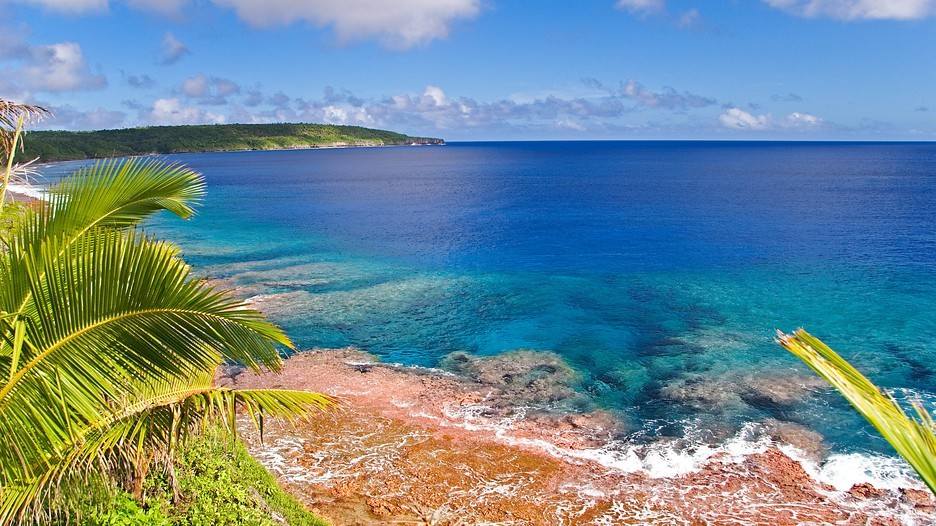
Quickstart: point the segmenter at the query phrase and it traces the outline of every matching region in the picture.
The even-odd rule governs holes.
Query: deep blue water
[[[634,431],[678,435],[687,422],[729,433],[744,422],[779,418],[820,430],[835,450],[887,450],[866,425],[831,391],[814,387],[804,399],[761,396],[753,386],[759,382],[780,385],[792,374],[810,374],[773,342],[774,329],[804,328],[821,337],[883,386],[907,388],[929,401],[936,388],[936,143],[519,142],[454,144],[438,147],[219,153],[169,156],[205,174],[209,192],[197,218],[187,222],[161,216],[152,228],[178,242],[199,272],[238,285],[244,296],[262,295],[260,303],[301,348],[355,345],[394,362],[432,367],[453,350],[488,355],[524,348],[558,352],[582,374],[582,405],[620,410]]]

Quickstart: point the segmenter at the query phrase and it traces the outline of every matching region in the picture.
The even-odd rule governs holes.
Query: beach
[[[762,524],[766,525],[827,524],[931,525],[936,501],[919,487],[881,489],[865,483],[841,491],[811,476],[821,436],[786,423],[709,448],[675,443],[648,444],[624,453],[607,448],[623,423],[608,412],[567,413],[542,410],[563,394],[561,372],[553,356],[512,358],[514,381],[508,385],[479,376],[473,378],[432,369],[383,364],[370,355],[353,349],[305,351],[289,358],[281,375],[226,370],[219,384],[239,388],[267,387],[315,390],[340,397],[340,407],[300,423],[267,422],[263,441],[246,421],[242,427],[251,451],[276,477],[280,483],[315,512],[342,525],[387,524],[489,524],[518,525],[613,524]],[[492,361],[490,371],[504,366]]]

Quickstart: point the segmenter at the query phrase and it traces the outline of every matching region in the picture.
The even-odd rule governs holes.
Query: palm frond
[[[16,144],[17,130],[21,130],[23,125],[32,123],[52,115],[51,111],[41,106],[19,104],[11,101],[0,99],[0,149],[3,153],[2,159],[12,158]]]
[[[283,363],[276,346],[293,346],[283,331],[226,292],[216,290],[195,277],[175,246],[146,236],[137,225],[160,209],[188,218],[204,190],[204,180],[192,170],[156,160],[131,159],[96,163],[54,187],[46,204],[28,212],[25,220],[11,229],[0,248],[0,525],[20,519],[55,496],[63,479],[84,472],[127,473],[130,465],[135,482],[157,452],[165,455],[170,470],[172,450],[207,422],[222,421],[233,432],[237,410],[245,411],[263,431],[263,415],[298,417],[335,402],[321,394],[270,390],[235,391],[212,387],[213,372],[224,359],[239,362],[255,370],[278,370]],[[0,105],[0,128],[15,116],[18,135],[24,115],[37,110],[5,107]]]
[[[799,358],[840,392],[860,414],[868,420],[920,476],[926,485],[936,494],[936,426],[928,412],[917,402],[913,404],[917,418],[911,418],[891,394],[884,392],[823,342],[801,328],[790,335],[778,331],[778,343]]]
[[[27,123],[35,121],[52,115],[51,111],[46,108],[40,106],[15,103],[11,101],[0,99],[0,128],[4,128],[11,129],[16,127],[18,121],[21,117],[27,120]]]
[[[184,218],[192,216],[194,206],[204,193],[204,182],[200,175],[188,169],[156,160],[129,159],[102,161],[80,170],[72,177],[67,178],[50,189],[48,204],[32,212],[4,239],[11,266],[10,275],[3,282],[3,301],[0,308],[7,312],[19,312],[30,299],[29,281],[41,278],[45,272],[43,266],[46,259],[54,260],[65,255],[91,229],[98,228],[124,229],[134,226],[159,210],[168,210]],[[34,264],[31,275],[22,267],[31,256]],[[39,252],[46,252],[43,258],[38,257]]]
[[[90,232],[71,250],[71,257],[57,258],[55,245],[39,255],[45,259],[43,276],[30,279],[30,299],[16,318],[0,320],[0,328],[7,327],[1,344],[12,347],[18,343],[14,323],[25,324],[15,368],[10,365],[9,380],[0,385],[0,434],[29,432],[30,440],[19,443],[18,451],[0,450],[0,460],[12,467],[19,456],[36,457],[68,447],[76,428],[80,431],[90,423],[106,419],[114,404],[139,391],[141,384],[162,382],[174,377],[190,378],[197,371],[212,370],[225,358],[254,368],[278,369],[282,361],[273,344],[291,345],[283,332],[227,294],[217,293],[189,275],[190,269],[178,258],[176,248],[134,232],[116,237],[104,228]],[[9,279],[11,270],[0,256],[0,283]],[[24,268],[28,276],[36,276],[37,265],[27,256]],[[35,407],[48,408],[37,416]]]
[[[78,473],[94,471],[94,464],[106,464],[111,476],[131,478],[139,471],[141,459],[148,464],[154,452],[164,452],[160,462],[170,463],[177,444],[182,443],[192,434],[203,432],[209,423],[218,422],[223,424],[220,429],[232,434],[236,432],[236,421],[228,417],[244,409],[260,427],[263,414],[291,419],[305,418],[318,411],[325,410],[336,403],[334,398],[316,393],[282,390],[236,390],[212,387],[213,375],[198,374],[191,377],[177,377],[155,384],[140,387],[138,399],[129,402],[74,436],[71,442],[61,449],[62,454],[39,460],[42,465],[30,471],[32,476],[6,481],[0,505],[0,524],[43,513],[42,503],[55,500],[63,478]]]

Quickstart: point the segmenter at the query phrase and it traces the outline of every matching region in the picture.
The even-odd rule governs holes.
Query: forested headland
[[[414,137],[389,131],[353,126],[314,124],[244,124],[161,126],[95,131],[34,131],[29,133],[22,159],[38,158],[44,162],[154,154],[188,153],[220,151],[292,149],[324,147],[384,146],[399,145],[442,145],[445,141],[436,138]]]

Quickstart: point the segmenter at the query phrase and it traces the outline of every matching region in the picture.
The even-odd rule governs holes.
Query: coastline
[[[551,363],[549,353],[512,356],[513,368],[502,375],[523,378],[511,387],[485,375],[503,369],[507,361],[473,362],[480,373],[471,378],[436,370],[381,364],[369,355],[351,348],[300,352],[287,359],[282,375],[229,371],[218,383],[242,388],[276,387],[322,391],[342,398],[341,408],[293,426],[282,421],[267,423],[263,445],[248,424],[243,427],[250,452],[278,477],[279,482],[315,512],[340,524],[380,524],[389,521],[430,521],[434,524],[510,524],[514,525],[593,524],[761,524],[779,526],[807,523],[906,525],[932,523],[936,502],[928,492],[913,488],[879,488],[862,483],[842,492],[810,475],[809,451],[819,439],[812,432],[779,424],[766,436],[752,441],[739,437],[722,447],[707,450],[690,469],[667,473],[646,468],[676,451],[676,444],[651,444],[624,454],[607,449],[609,440],[620,431],[621,419],[602,411],[575,413],[535,410],[568,393],[563,390],[563,370]]]
[[[297,145],[285,147],[239,148],[176,150],[165,152],[156,151],[144,153],[134,153],[123,155],[116,155],[97,157],[73,157],[37,162],[34,166],[37,170],[45,166],[74,161],[90,161],[102,159],[115,158],[145,157],[150,156],[184,154],[219,153],[304,150],[368,148],[430,146],[445,146],[445,141],[441,139],[413,139],[415,140],[398,143],[387,143],[371,141],[351,142],[337,142]]]

